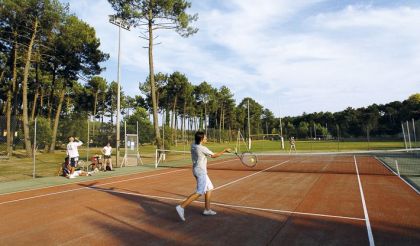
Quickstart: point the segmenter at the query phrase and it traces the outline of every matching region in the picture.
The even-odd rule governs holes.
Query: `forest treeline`
[[[23,145],[28,153],[31,153],[31,130],[36,117],[42,142],[45,151],[54,151],[59,144],[65,142],[68,135],[85,136],[87,119],[92,120],[91,127],[97,126],[95,142],[115,141],[115,124],[117,105],[117,83],[98,76],[105,69],[99,65],[110,57],[100,49],[100,41],[96,36],[94,28],[69,12],[69,6],[54,0],[24,0],[20,1],[2,0],[0,7],[0,115],[4,122],[0,122],[0,127],[3,132],[21,131],[23,136]],[[165,127],[168,144],[174,143],[178,139],[185,139],[186,133],[199,129],[212,129],[214,141],[226,141],[232,133],[240,129],[244,134],[282,134],[286,137],[309,138],[364,137],[368,135],[372,137],[395,138],[401,135],[401,123],[414,120],[418,123],[420,119],[420,93],[409,96],[406,100],[372,105],[360,108],[349,107],[341,112],[326,112],[304,113],[299,116],[287,116],[280,118],[253,98],[243,98],[238,104],[227,83],[219,88],[213,87],[211,82],[190,81],[186,75],[179,70],[169,74],[154,73],[141,81],[130,81],[137,84],[141,93],[132,97],[121,87],[121,105],[123,120],[134,126],[139,121],[140,141],[156,144],[156,131],[162,139],[162,133],[153,126]],[[2,134],[8,148],[12,148],[14,134]],[[250,127],[248,131],[248,106]],[[156,108],[158,118],[153,116]]]

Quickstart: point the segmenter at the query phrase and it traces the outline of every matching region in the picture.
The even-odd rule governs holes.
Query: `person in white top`
[[[220,156],[226,152],[230,152],[230,148],[227,148],[222,151],[215,154],[202,144],[207,144],[207,138],[204,132],[195,132],[195,143],[191,147],[191,153],[193,165],[193,174],[196,179],[197,185],[196,191],[183,201],[180,205],[176,206],[176,210],[181,219],[181,220],[185,221],[184,210],[190,203],[197,199],[204,194],[205,196],[205,210],[203,211],[203,215],[216,215],[216,212],[210,209],[210,204],[211,192],[214,188],[212,183],[207,174],[207,157],[216,158]]]
[[[109,166],[109,170],[112,170],[112,162],[111,158],[112,148],[110,144],[111,143],[107,143],[107,145],[102,149],[102,153],[104,156],[104,163],[103,170],[105,171],[108,169],[105,167]]]
[[[79,153],[77,148],[83,144],[83,142],[72,136],[69,137],[69,142],[67,145],[66,153],[70,161],[70,174],[73,174],[78,163]]]
[[[289,140],[290,146],[289,155],[292,151],[292,149],[295,153],[296,151],[296,145],[294,137],[291,137]]]

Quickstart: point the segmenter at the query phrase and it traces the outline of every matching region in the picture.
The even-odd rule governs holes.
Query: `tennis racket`
[[[235,150],[234,154],[238,157],[243,165],[247,167],[255,167],[258,161],[258,159],[256,155],[251,152],[244,152],[239,155],[235,148]]]

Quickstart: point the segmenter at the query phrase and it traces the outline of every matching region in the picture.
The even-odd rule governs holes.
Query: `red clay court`
[[[420,245],[420,197],[417,192],[378,160],[372,157],[344,156],[302,156],[261,156],[256,168],[244,168],[238,159],[221,159],[209,163],[209,175],[216,187],[212,199],[212,208],[219,214],[207,217],[202,215],[203,202],[196,202],[186,209],[186,222],[181,222],[174,207],[195,189],[195,181],[190,168],[182,167],[167,168],[117,177],[0,195],[0,207],[2,214],[0,225],[0,245],[287,245]]]

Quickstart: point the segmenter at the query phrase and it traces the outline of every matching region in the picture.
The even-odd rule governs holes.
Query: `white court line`
[[[366,220],[363,218],[351,217],[331,215],[324,214],[310,213],[291,211],[286,210],[270,209],[255,207],[228,204],[222,203],[213,202],[210,204],[225,207],[237,208],[255,210],[259,211],[272,212],[284,214],[302,215],[319,217],[334,218],[350,220],[362,221]],[[166,200],[182,201],[186,199],[176,198],[167,197],[152,195],[139,194],[139,193],[126,192],[111,190],[98,189],[95,187],[87,187],[90,189],[98,191],[121,194],[131,195],[140,197],[151,198]],[[196,203],[205,203],[202,201],[193,201]]]
[[[247,176],[241,178],[230,182],[216,188],[214,190],[220,189],[224,187],[240,181],[247,178],[251,177],[265,171],[273,168],[288,162],[291,160],[286,160],[288,161],[284,161],[273,166],[260,171]]]
[[[373,246],[376,244],[374,242],[372,230],[369,218],[366,204],[365,199],[360,177],[356,159],[355,154],[354,157],[354,162],[356,169],[358,181],[361,197],[363,208],[366,224],[368,235],[370,245]]]
[[[0,205],[38,198],[43,197],[71,192],[85,189],[98,190],[109,192],[124,194],[139,196],[143,197],[163,199],[170,200],[183,201],[184,199],[164,197],[151,195],[146,195],[134,193],[113,191],[109,190],[98,189],[97,187],[105,186],[106,185],[124,182],[141,179],[172,173],[181,171],[190,170],[188,169],[183,169],[157,174],[151,175],[135,178],[100,184],[95,186],[78,188],[64,191],[56,192],[35,196],[13,200],[0,203]],[[212,202],[212,204],[224,207],[238,208],[272,212],[287,214],[301,215],[321,217],[334,218],[344,219],[351,220],[363,221],[366,219],[352,217],[329,215],[324,214],[308,213],[301,212],[282,210],[272,209],[268,209],[255,207],[236,205],[227,204]],[[257,174],[275,167],[290,161],[288,160],[254,174],[246,176],[234,181],[228,183],[217,188],[221,188],[239,181]],[[211,164],[212,165],[216,165],[221,164],[228,161],[235,160],[231,159],[219,163]],[[196,201],[194,202],[204,203],[200,201]]]
[[[85,189],[89,189],[91,187],[84,187],[80,188],[77,188],[63,191],[48,193],[40,195],[23,198],[8,201],[2,202],[1,201],[0,205],[22,201],[29,200],[37,198],[45,197],[55,195],[71,192],[77,191]],[[116,181],[106,183],[102,184],[96,185],[96,187],[99,187],[107,185],[119,183],[136,180],[152,177],[168,174],[182,171],[191,170],[189,169],[178,169],[180,170],[176,170],[163,173],[155,174],[134,178]],[[231,159],[227,160],[209,165],[210,166],[217,165],[236,159]],[[43,189],[45,188],[40,188],[38,189],[34,189],[37,190]],[[74,184],[79,184],[77,183],[71,183]],[[96,181],[94,180],[89,180],[92,181]],[[89,182],[87,181],[82,181],[85,182]],[[19,192],[23,192],[25,191],[21,191]],[[133,174],[128,174],[131,175]],[[7,194],[2,194],[5,195]]]
[[[150,170],[140,171],[137,172],[107,177],[100,178],[78,182],[61,184],[57,185],[53,185],[35,188],[33,189],[29,189],[0,194],[0,198],[2,196],[13,194],[21,193],[31,191],[39,190],[64,186],[74,184],[78,184],[82,182],[96,181],[101,180],[111,179],[119,177],[127,176],[145,173],[152,172],[156,171],[158,169],[154,169]],[[231,159],[230,159],[219,162],[208,165],[209,166],[211,166],[221,164],[229,161],[236,160],[233,158]],[[1,206],[1,202],[0,204]]]

